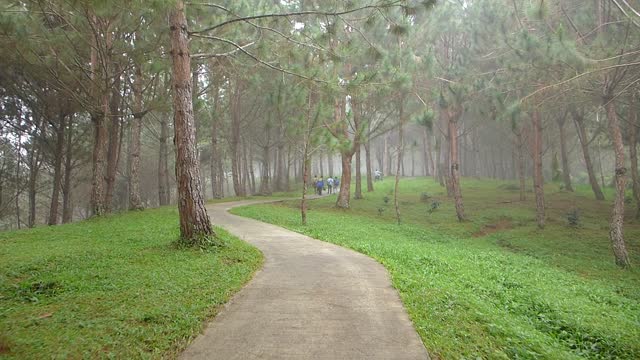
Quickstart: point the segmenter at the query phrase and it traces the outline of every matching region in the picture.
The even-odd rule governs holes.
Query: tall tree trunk
[[[349,149],[342,150],[341,153],[342,177],[340,183],[340,189],[336,203],[336,207],[346,209],[350,208],[351,167],[353,156],[356,150],[360,146],[359,131],[359,126],[360,114],[358,108],[359,105],[356,101],[355,96],[352,96],[351,101],[353,112],[354,126],[356,130],[352,145]],[[341,130],[343,138],[347,139],[348,135],[347,124],[345,123],[347,120],[343,118],[342,113],[343,105],[341,101],[336,100],[334,103],[334,116],[337,116],[336,123],[340,122],[342,125]]]
[[[355,152],[355,172],[356,170],[355,177],[356,179],[354,199],[361,199],[363,198],[362,191],[362,187],[361,164],[361,148],[359,145]]]
[[[65,162],[64,184],[62,189],[63,191],[63,209],[62,222],[65,223],[73,222],[72,184],[72,150],[73,122],[71,117],[69,121],[66,139]]]
[[[27,224],[29,228],[34,228],[36,221],[36,207],[37,181],[39,172],[41,165],[41,156],[42,152],[38,143],[35,141],[31,144],[31,148],[29,152],[29,178],[28,182],[29,204],[29,211],[28,222]],[[41,121],[36,119],[36,131],[40,131]],[[0,180],[0,205],[2,202],[2,186],[1,184],[2,180]]]
[[[219,80],[215,77],[213,64],[210,71],[212,79],[209,81],[212,83],[210,95],[213,101],[213,107],[211,115],[211,150],[210,163],[212,195],[214,199],[218,199],[222,198],[223,174],[219,172],[222,167],[222,153],[219,148],[219,124],[220,118],[219,114],[220,84]]]
[[[384,137],[383,159],[383,162],[386,167],[385,170],[381,169],[381,171],[385,171],[385,174],[392,174],[392,170],[391,153],[389,150],[389,139],[390,135],[389,134]]]
[[[637,148],[638,136],[637,138],[638,125],[636,95],[631,95],[629,110],[629,147],[631,171],[632,187],[633,196],[636,202],[636,219],[640,219],[640,180],[638,174],[638,167]]]
[[[231,137],[230,142],[232,174],[233,186],[235,195],[241,197],[246,195],[243,187],[241,174],[242,168],[242,161],[240,145],[240,123],[241,119],[240,108],[241,83],[239,77],[236,81],[236,85],[231,98],[231,115],[232,119],[231,130]]]
[[[590,184],[595,197],[598,200],[604,200],[605,198],[603,193],[598,183],[593,164],[589,151],[589,140],[586,133],[586,127],[584,121],[584,115],[576,110],[572,110],[572,115],[581,146],[587,172]]]
[[[161,119],[161,125],[159,143],[159,151],[158,174],[158,185],[159,205],[162,206],[170,204],[170,195],[168,181],[168,148],[167,144],[168,132],[168,127],[165,119]]]
[[[574,192],[572,187],[571,180],[569,163],[566,143],[565,124],[567,114],[565,113],[561,117],[557,118],[557,122],[559,130],[560,145],[561,151],[561,158],[563,170],[563,175],[564,187],[566,191]]]
[[[133,121],[131,131],[129,179],[129,210],[142,210],[143,208],[140,191],[139,180],[140,157],[141,139],[141,133],[142,123],[144,115],[143,111],[142,86],[142,70],[140,65],[136,65],[133,88],[134,98],[134,108]]]
[[[460,185],[460,177],[458,147],[458,133],[457,122],[462,110],[456,109],[453,113],[446,109],[448,120],[450,155],[451,185],[455,203],[456,213],[459,221],[464,221],[465,217],[463,201]]]
[[[121,114],[120,110],[121,96],[121,81],[118,67],[116,67],[116,71],[110,102],[111,125],[109,135],[109,142],[107,156],[107,171],[106,184],[105,205],[105,209],[108,214],[112,211],[113,201],[113,197],[118,166],[120,155],[121,131]]]
[[[211,223],[205,207],[200,180],[200,172],[196,150],[194,120],[192,102],[192,83],[190,77],[190,56],[188,46],[188,33],[183,1],[178,0],[175,8],[171,11],[169,19],[171,38],[172,78],[174,114],[174,139],[176,147],[176,176],[178,192],[178,207],[180,218],[180,230],[182,239],[190,244],[201,245],[204,238],[213,235]]]
[[[518,166],[519,188],[519,201],[526,201],[525,171],[525,153],[524,149],[525,143],[523,138],[522,129],[521,129],[516,133],[517,138],[518,160]]]
[[[329,177],[333,177],[334,175],[333,153],[329,150],[327,153],[328,165],[328,169]]]
[[[428,131],[426,127],[424,127],[423,130],[423,142],[424,154],[425,172],[425,176],[430,176],[432,173],[431,169],[433,164],[432,154],[431,153],[431,146]]]
[[[367,180],[367,191],[369,192],[373,192],[374,190],[371,159],[370,138],[370,134],[368,134],[367,137],[366,141],[364,145],[365,151],[366,178]]]
[[[545,215],[544,184],[542,164],[542,157],[543,153],[542,144],[542,122],[539,114],[537,110],[534,110],[532,117],[534,137],[533,142],[534,177],[533,175],[534,188],[536,203],[536,218],[537,224],[540,229],[543,229],[545,225]]]
[[[396,220],[399,225],[401,222],[401,216],[400,212],[398,196],[399,190],[399,184],[401,169],[401,165],[403,162],[403,154],[404,140],[403,136],[404,128],[403,130],[404,116],[404,99],[401,97],[399,107],[399,116],[398,137],[397,156],[397,160],[395,176],[394,193],[394,203]]]
[[[59,121],[56,130],[56,142],[54,164],[54,175],[52,189],[51,203],[48,221],[48,225],[56,225],[58,221],[59,193],[62,183],[62,164],[64,153],[65,144],[64,137],[66,126],[66,114],[62,113],[59,116]]]
[[[624,223],[626,172],[624,157],[624,146],[621,132],[612,96],[606,96],[604,100],[608,121],[608,126],[615,156],[615,182],[616,194],[612,211],[612,215],[610,223],[610,230],[609,234],[613,249],[616,264],[623,268],[631,266],[624,239],[623,227]]]

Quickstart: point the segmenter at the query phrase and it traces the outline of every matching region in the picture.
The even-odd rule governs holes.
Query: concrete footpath
[[[232,215],[227,212],[230,208],[260,202],[255,200],[210,205],[207,209],[215,224],[259,248],[265,256],[264,267],[221,311],[179,358],[184,359],[369,359],[429,359],[428,354],[412,325],[395,289],[391,285],[389,277],[383,266],[362,254],[272,225]]]

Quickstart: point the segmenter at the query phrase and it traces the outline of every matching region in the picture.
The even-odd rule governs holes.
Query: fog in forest
[[[465,221],[463,177],[511,180],[523,199],[535,196],[538,227],[545,227],[545,183],[555,182],[561,191],[572,191],[577,184],[589,184],[594,198],[614,203],[611,237],[621,245],[624,208],[634,218],[640,203],[637,162],[640,19],[637,2],[620,0],[351,1],[347,2],[301,1],[235,1],[224,4],[187,4],[185,20],[174,14],[183,3],[109,1],[2,1],[0,5],[0,120],[0,228],[5,230],[64,223],[115,212],[180,203],[181,186],[193,187],[186,197],[207,200],[231,196],[270,195],[276,192],[297,192],[318,177],[341,177],[344,192],[339,195],[335,206],[348,208],[350,201],[373,189],[376,170],[385,178],[432,176],[456,203],[456,217]],[[602,189],[614,187],[613,196],[605,199]],[[178,46],[180,33],[185,37],[182,48]],[[624,248],[617,259],[625,264]]]

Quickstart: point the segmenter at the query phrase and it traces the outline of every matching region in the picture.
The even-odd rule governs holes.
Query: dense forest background
[[[373,172],[378,168],[387,177],[400,176],[433,176],[455,201],[458,220],[466,220],[460,176],[515,180],[522,199],[535,196],[537,225],[545,227],[545,182],[556,181],[563,191],[572,191],[575,183],[589,183],[597,200],[613,202],[610,233],[617,264],[629,265],[623,234],[624,222],[640,215],[640,187],[637,163],[638,102],[640,77],[640,4],[626,0],[508,0],[411,1],[389,0],[345,1],[225,1],[206,3],[150,1],[0,1],[0,229],[53,225],[129,209],[140,209],[178,203],[183,214],[188,201],[289,191],[316,176],[338,176],[342,179],[336,206],[348,209],[350,201],[374,190]],[[615,197],[604,199],[604,187],[615,187]],[[196,210],[186,224],[204,221]]]

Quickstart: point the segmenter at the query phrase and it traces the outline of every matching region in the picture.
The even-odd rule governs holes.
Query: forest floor
[[[252,200],[208,206],[208,211],[215,221],[231,233],[254,245],[265,255],[264,267],[224,308],[210,324],[203,334],[192,343],[180,358],[185,359],[247,359],[251,358],[278,359],[428,359],[428,355],[409,319],[384,267],[370,258],[351,250],[321,241],[269,224],[229,214],[228,208],[249,204]]]
[[[138,212],[130,212],[66,225],[0,233],[0,358],[32,359],[43,358],[117,358],[122,359],[175,357],[201,332],[205,320],[210,319],[229,298],[249,280],[262,263],[262,255],[258,250],[217,228],[226,246],[216,251],[184,250],[175,248],[174,243],[179,234],[177,209],[172,206]]]
[[[640,353],[640,273],[637,269],[621,270],[615,266],[608,236],[608,222],[611,206],[611,189],[607,189],[607,201],[595,201],[587,186],[578,185],[575,193],[563,192],[558,184],[547,184],[547,226],[543,231],[536,228],[533,193],[528,193],[526,202],[518,201],[517,185],[506,182],[463,179],[462,188],[469,221],[457,223],[453,204],[441,187],[431,179],[402,179],[400,186],[401,226],[395,223],[392,182],[376,183],[376,192],[365,194],[364,200],[352,200],[352,208],[347,211],[334,208],[335,196],[309,202],[309,225],[300,226],[298,201],[235,208],[233,213],[276,224],[315,238],[347,247],[374,258],[387,268],[417,330],[433,358],[458,358],[639,359]],[[635,221],[630,204],[625,232],[633,266],[640,267],[640,222]],[[577,209],[578,226],[569,225],[568,217]],[[440,206],[429,212],[436,200]]]

